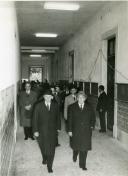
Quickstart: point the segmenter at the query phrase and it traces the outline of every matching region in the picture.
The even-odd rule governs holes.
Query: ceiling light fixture
[[[53,38],[57,37],[57,34],[53,33],[35,33],[35,36],[38,37],[48,37]]]
[[[42,49],[32,49],[33,52],[46,52],[46,50]]]
[[[72,10],[70,11],[75,11],[79,10],[80,6],[79,4],[73,3],[58,2],[45,2],[44,5],[45,10],[46,9],[61,10],[70,10],[68,11]]]
[[[42,55],[36,54],[32,54],[28,56],[32,57],[42,57]]]

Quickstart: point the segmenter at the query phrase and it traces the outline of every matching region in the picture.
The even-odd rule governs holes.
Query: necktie
[[[83,109],[83,107],[81,103],[80,108],[82,111]]]
[[[50,111],[50,107],[48,103],[46,106],[47,106],[48,111]]]

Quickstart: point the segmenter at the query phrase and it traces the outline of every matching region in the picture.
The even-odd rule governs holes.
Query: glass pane
[[[42,82],[42,68],[40,67],[30,67],[30,81],[37,81]]]

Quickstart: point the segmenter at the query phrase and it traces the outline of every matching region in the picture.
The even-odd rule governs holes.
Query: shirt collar
[[[78,104],[81,108],[82,105],[82,109],[84,107],[84,103],[82,104],[78,103]]]
[[[29,94],[30,94],[30,90],[26,90],[26,93]]]

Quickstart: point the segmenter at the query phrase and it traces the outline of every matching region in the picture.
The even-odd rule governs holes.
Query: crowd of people
[[[23,82],[21,91],[19,97],[20,122],[20,124],[24,129],[25,141],[29,138],[33,140],[36,139],[39,145],[42,156],[42,164],[47,165],[48,172],[50,173],[54,172],[52,168],[55,154],[56,147],[60,146],[58,139],[58,135],[61,130],[61,121],[63,117],[65,124],[65,130],[69,136],[70,146],[73,151],[73,155],[72,159],[75,163],[79,154],[79,167],[83,170],[87,170],[86,163],[87,154],[90,149],[91,151],[91,145],[92,131],[95,127],[95,115],[94,111],[92,107],[88,102],[88,98],[84,91],[78,89],[72,84],[65,86],[61,87],[57,84],[51,85],[46,81],[42,83],[31,81],[33,82]],[[105,125],[104,116],[106,110],[103,106],[105,95],[103,95],[102,98],[99,98],[99,102],[97,105],[97,109],[100,115],[101,127],[100,132],[105,132]],[[103,85],[99,87],[99,92],[105,94]]]

